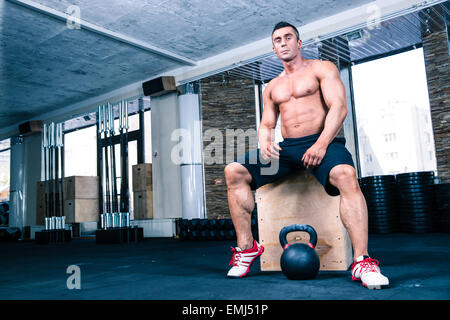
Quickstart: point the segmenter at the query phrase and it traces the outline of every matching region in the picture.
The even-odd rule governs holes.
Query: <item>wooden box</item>
[[[352,249],[351,242],[346,230],[341,221],[339,210],[340,196],[332,197],[327,194],[321,184],[308,171],[299,171],[289,177],[268,185],[263,186],[256,190],[256,196],[258,215],[258,228],[260,244],[264,246],[265,250],[261,257],[260,262],[262,271],[281,271],[280,260],[283,251],[279,239],[279,232],[285,226],[298,223],[311,225],[316,230],[318,238],[316,249],[320,259],[320,270],[347,270],[352,262]],[[308,242],[310,236],[304,232],[290,232],[287,237],[288,243]]]
[[[133,199],[134,209],[134,220],[152,219],[153,217],[153,192],[151,191],[136,191],[135,190]]]
[[[73,200],[65,200],[64,205],[64,211],[66,218],[66,223],[92,222],[96,222],[99,221],[99,203],[98,199],[75,199]]]
[[[64,178],[64,196],[65,200],[84,199],[99,199],[99,176],[72,176]]]
[[[134,192],[145,191],[151,191],[152,189],[152,164],[150,163],[143,163],[141,164],[133,165],[132,168],[132,184],[133,190]]]
[[[39,203],[39,201],[36,205],[36,224],[39,225],[45,225],[45,203]]]

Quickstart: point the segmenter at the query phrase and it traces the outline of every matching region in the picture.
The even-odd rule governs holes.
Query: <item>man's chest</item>
[[[275,85],[272,89],[271,94],[271,98],[274,103],[279,105],[287,102],[294,99],[299,99],[314,95],[318,93],[319,89],[319,81],[315,76],[311,75],[309,76],[298,76],[296,77],[279,79]]]

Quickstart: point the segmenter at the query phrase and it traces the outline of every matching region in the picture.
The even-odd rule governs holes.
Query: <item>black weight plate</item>
[[[393,225],[394,221],[395,220],[389,219],[381,219],[381,218],[379,219],[369,220],[369,225],[384,225],[389,226]]]
[[[376,215],[378,216],[369,215],[369,223],[381,222],[386,223],[393,223],[395,221],[394,217],[390,216],[382,216]]]
[[[394,215],[396,211],[395,211],[391,208],[377,207],[379,208],[368,208],[368,211],[369,215],[382,215],[389,216]]]
[[[399,204],[397,207],[398,208],[403,209],[401,208],[408,209],[433,209],[433,204],[428,202],[414,201],[415,202],[410,202],[406,204],[404,203]]]
[[[369,203],[372,204],[376,205],[381,204],[388,205],[392,205],[395,203],[396,199],[392,198],[391,199],[387,198],[377,197],[378,198],[372,197],[366,197],[366,203],[369,204]]]
[[[375,180],[371,181],[367,181],[362,183],[363,185],[368,186],[391,186],[396,184],[395,180],[386,181],[378,180]]]
[[[380,181],[395,181],[395,175],[378,175],[376,176],[369,176],[360,178],[362,182]]]
[[[435,191],[434,194],[436,198],[446,199],[450,199],[450,193],[446,194],[448,193],[444,193]]]
[[[406,217],[407,218],[415,218],[413,217],[422,218],[426,218],[431,217],[431,212],[428,210],[410,210],[406,211],[398,211],[400,212],[400,216],[402,219]]]
[[[406,186],[428,186],[432,188],[432,187],[434,184],[435,183],[431,180],[408,180],[406,181],[397,181],[396,186],[399,188]]]
[[[369,216],[369,224],[372,223],[388,223],[390,224],[394,222],[394,221],[393,217],[385,216],[387,217],[379,216]]]
[[[368,207],[375,207],[373,208],[380,207],[394,207],[395,202],[393,201],[388,200],[384,199],[376,200],[370,199],[366,199],[366,203]]]
[[[396,184],[394,183],[387,184],[379,183],[373,183],[371,184],[364,184],[362,187],[362,188],[367,189],[380,188],[384,189],[387,188],[387,189],[391,188],[395,188]]]
[[[394,195],[390,195],[376,194],[363,194],[366,201],[371,201],[369,200],[377,201],[381,201],[379,200],[391,202],[392,201],[394,201],[398,198]]]
[[[376,208],[368,208],[368,211],[369,215],[374,216],[378,215],[389,216],[393,216],[397,213],[396,212],[393,208],[387,208],[380,207]]]
[[[396,195],[396,193],[392,191],[382,190],[367,190],[362,194],[369,196],[373,196],[390,197],[395,197]]]
[[[366,203],[368,207],[375,207],[373,208],[379,207],[394,208],[396,203],[395,201],[385,200],[374,200],[366,199]]]
[[[400,179],[410,177],[434,177],[434,171],[420,171],[418,172],[411,172],[399,174],[398,173],[395,177],[398,181],[399,177]]]
[[[385,223],[379,222],[381,223],[375,223],[369,224],[369,228],[384,228],[388,229],[387,228],[391,229],[393,228],[393,224],[388,222],[389,223]]]
[[[405,194],[400,194],[397,199],[401,200],[412,201],[433,201],[433,197],[431,194],[421,193],[403,193]]]
[[[382,225],[378,226],[369,226],[369,230],[373,233],[389,233],[393,231],[393,226],[387,225]]]
[[[433,185],[415,184],[405,184],[403,185],[397,185],[397,190],[402,191],[406,190],[408,191],[410,190],[414,192],[414,190],[421,191],[426,191],[432,193],[434,192]]]
[[[396,190],[397,190],[398,193],[404,193],[409,192],[418,193],[423,192],[433,194],[435,193],[433,189],[430,187],[433,185],[405,185],[401,186],[397,186]]]
[[[432,219],[421,217],[414,217],[407,220],[402,220],[406,223],[413,225],[427,224],[431,224],[432,220]]]
[[[417,199],[406,201],[401,201],[397,202],[397,205],[410,207],[419,206],[424,206],[426,205],[432,207],[433,205],[433,201],[429,199],[426,199],[420,200],[416,198]]]
[[[396,180],[397,184],[398,182],[409,181],[434,181],[434,177],[432,176],[412,176],[410,177],[397,177]]]
[[[387,229],[383,229],[379,230],[380,229],[371,230],[370,233],[373,234],[388,234],[393,233],[393,229],[389,229],[391,228]]]
[[[368,211],[370,215],[376,216],[377,215],[388,216],[392,216],[396,215],[396,211],[391,208],[386,208],[388,209],[382,208],[370,208]]]

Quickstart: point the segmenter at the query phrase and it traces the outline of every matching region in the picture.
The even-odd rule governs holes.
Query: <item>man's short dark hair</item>
[[[273,35],[273,33],[277,30],[286,27],[292,27],[294,29],[297,39],[297,41],[300,40],[299,33],[298,29],[293,25],[287,22],[283,21],[281,21],[276,24],[272,32],[272,37]]]

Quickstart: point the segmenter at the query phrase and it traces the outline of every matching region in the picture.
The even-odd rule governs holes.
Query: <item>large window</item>
[[[10,181],[10,139],[0,141],[0,202],[9,201]]]
[[[88,176],[97,176],[97,140],[96,111],[92,113],[69,120],[65,122],[65,128],[69,130],[65,133],[65,177],[77,175]],[[129,101],[129,133],[128,137],[129,141],[128,148],[129,182],[131,219],[134,215],[133,210],[132,173],[132,166],[138,164],[138,138],[140,125],[138,100]],[[151,113],[148,99],[143,99],[145,110],[144,115],[145,137],[145,152],[142,156],[145,162],[152,163],[151,138]],[[117,190],[120,194],[121,174],[120,149],[119,140],[115,138],[115,154],[117,185]],[[117,117],[114,122],[115,126],[115,135],[119,136],[119,120]],[[114,106],[116,117],[118,114],[118,107]],[[111,165],[109,157],[107,166]]]
[[[433,134],[424,61],[423,50],[419,48],[398,54],[359,64],[352,67],[352,71],[360,161],[362,177],[367,176],[420,171],[436,171],[436,163]]]
[[[97,176],[97,146],[96,125],[74,131],[65,134],[65,177],[76,176]]]

